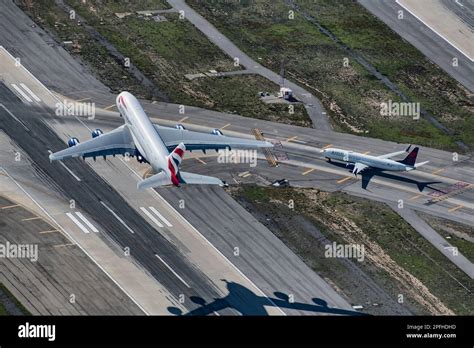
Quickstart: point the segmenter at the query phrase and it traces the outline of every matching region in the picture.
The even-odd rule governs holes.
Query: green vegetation
[[[277,92],[279,87],[266,79],[253,75],[237,75],[226,77],[201,77],[190,80],[184,75],[189,74],[206,73],[210,70],[225,72],[240,70],[241,66],[234,66],[234,61],[213,44],[196,28],[186,20],[180,19],[178,13],[174,12],[159,14],[164,20],[157,22],[149,16],[137,15],[135,10],[154,10],[168,8],[165,1],[118,1],[90,0],[85,4],[80,0],[68,0],[64,2],[76,10],[77,14],[113,45],[124,56],[130,58],[130,62],[140,70],[165,96],[169,102],[197,106],[262,119],[310,127],[311,122],[303,106],[296,103],[294,113],[290,115],[287,104],[265,104],[258,97],[258,91]],[[96,41],[88,31],[76,21],[69,19],[66,13],[55,5],[53,0],[47,6],[35,8],[33,18],[57,34],[61,40],[72,40],[76,43],[70,50],[92,66],[95,74],[114,91],[128,90],[144,98],[151,99],[150,91],[132,76],[122,62],[112,58],[106,48]],[[127,16],[120,18],[115,14],[127,12]]]
[[[378,284],[393,294],[394,298],[399,294],[408,292],[406,286],[410,280],[405,272],[409,272],[415,277],[449,308],[457,314],[472,315],[474,308],[471,298],[474,287],[474,282],[420,235],[397,214],[387,206],[364,199],[350,196],[344,193],[328,193],[310,189],[280,189],[268,187],[260,187],[251,185],[241,187],[231,193],[240,201],[250,203],[250,212],[263,214],[262,224],[269,218],[278,225],[276,235],[317,272],[327,275],[329,269],[334,267],[334,260],[327,260],[318,255],[318,239],[298,224],[300,216],[310,221],[331,241],[362,244],[366,246],[366,261],[359,264]],[[396,263],[396,267],[386,258],[382,256],[382,252],[386,254]],[[290,200],[294,200],[294,210],[287,207]],[[423,308],[426,304],[418,303],[417,306]],[[422,312],[426,313],[427,307]]]
[[[454,136],[448,136],[423,119],[415,120],[407,116],[380,116],[380,103],[402,100],[354,60],[345,49],[320,31],[317,26],[304,18],[301,12],[295,11],[295,19],[289,19],[289,10],[294,9],[286,2],[265,0],[249,1],[216,1],[210,2],[191,0],[187,2],[249,55],[274,71],[279,71],[281,60],[288,58],[287,69],[289,77],[309,90],[321,99],[337,129],[348,132],[401,142],[421,144],[448,150],[459,150],[454,141],[462,140],[469,146],[474,144],[474,105],[472,98],[466,90],[409,44],[404,41],[357,3],[349,0],[333,1],[318,0],[312,1],[295,1],[300,8],[337,36],[346,45],[361,55],[381,72],[389,77],[414,102],[418,102],[446,126],[454,132]],[[343,64],[347,57],[348,67]]]
[[[118,93],[124,90],[127,90],[142,98],[151,99],[150,92],[139,83],[128,71],[121,62],[117,62],[114,58],[110,57],[106,49],[91,37],[84,27],[77,22],[70,19],[67,13],[55,5],[55,0],[45,0],[41,2],[32,2],[32,7],[21,6],[32,18],[36,23],[53,33],[59,41],[72,41],[74,44],[65,46],[68,51],[77,58],[87,63],[93,74],[114,92]]]
[[[31,315],[31,313],[17,300],[5,286],[1,283],[0,284],[0,293],[2,293],[6,295],[24,315]],[[5,316],[10,314],[6,309],[4,305],[0,301],[0,316]]]
[[[420,216],[434,229],[452,245],[458,248],[459,252],[472,262],[474,262],[474,229],[472,226],[466,225],[431,215],[420,213]]]

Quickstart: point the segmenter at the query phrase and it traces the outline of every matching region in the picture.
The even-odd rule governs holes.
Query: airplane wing
[[[128,129],[124,125],[110,132],[101,135],[63,150],[50,154],[50,160],[60,160],[77,157],[94,157],[98,156],[122,154],[128,153],[133,156],[135,149],[133,139]]]
[[[354,167],[352,173],[356,175],[359,173],[361,173],[368,168],[370,167],[366,165],[361,163],[356,162],[355,164],[354,162]]]
[[[396,156],[401,155],[406,153],[405,149],[404,151],[399,151],[391,153],[378,156],[377,157],[381,159],[388,159]]]
[[[245,139],[220,135],[209,134],[187,130],[183,130],[155,125],[155,128],[170,151],[176,147],[181,141],[185,145],[187,150],[207,150],[214,149],[216,150],[228,148],[237,148],[241,149],[248,148],[268,148],[273,146],[270,142]]]
[[[377,157],[381,159],[387,159],[400,155],[410,152],[411,144],[407,149],[403,151],[399,151],[386,154],[378,156]]]

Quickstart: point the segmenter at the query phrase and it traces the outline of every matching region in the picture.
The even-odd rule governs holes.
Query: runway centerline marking
[[[323,150],[328,148],[332,146],[332,144],[328,144],[326,145],[322,148]]]
[[[186,116],[184,117],[178,121],[178,123],[182,123],[183,122],[189,118],[190,117]]]
[[[433,172],[431,173],[433,174],[437,174],[445,170],[443,169],[445,168],[441,168],[441,169],[436,170]]]
[[[182,277],[173,270],[158,254],[155,254],[155,255],[170,271],[185,285],[189,288],[191,288]]]
[[[42,217],[38,216],[34,216],[36,217],[26,218],[22,219],[22,221],[30,221],[40,219],[42,219]]]
[[[352,176],[348,176],[344,178],[337,181],[338,184],[340,184],[352,178]]]
[[[307,170],[302,173],[302,175],[306,175],[316,170],[315,168],[311,168]]]
[[[99,232],[95,226],[80,212],[76,212],[76,214],[93,232],[97,233]]]
[[[290,142],[295,140],[299,137],[298,136],[294,136],[289,138],[285,141],[287,142]]]
[[[173,226],[159,211],[154,208],[155,207],[150,206],[149,209],[163,221],[168,227],[172,227]]]
[[[112,104],[112,105],[105,107],[104,110],[109,110],[113,108],[114,107],[116,107],[116,104]]]
[[[54,245],[53,247],[56,248],[71,246],[77,245],[74,243],[67,243],[65,244]]]
[[[153,222],[159,227],[162,228],[165,226],[159,222],[145,207],[140,207],[140,208],[149,218]]]
[[[81,229],[84,233],[89,234],[90,232],[73,214],[69,212],[70,213],[66,213],[67,216]]]
[[[20,204],[13,204],[15,205],[11,205],[0,208],[2,209],[8,209],[21,206]]]
[[[449,211],[450,213],[455,211],[464,207],[463,205],[458,205],[458,206],[448,209],[448,213]]]
[[[11,85],[23,98],[25,100],[30,103],[34,101],[20,88],[15,84],[11,84]]]
[[[80,182],[82,180],[69,168],[60,160],[56,161],[61,165],[68,171],[70,175],[74,177],[76,180]],[[48,150],[48,153],[50,154],[54,153],[50,150]]]
[[[422,194],[418,194],[414,196],[409,199],[411,202],[411,200],[415,200],[420,197],[422,196]]]
[[[367,151],[362,154],[365,155],[366,155],[370,153],[372,151]]]
[[[222,130],[231,125],[231,123],[229,123],[220,128]]]
[[[136,234],[135,233],[120,217],[110,208],[102,201],[99,202],[116,218],[124,227],[126,227],[132,234]]]
[[[31,95],[36,102],[41,102],[41,100],[36,94],[31,91],[31,89],[23,83],[20,83],[20,85],[27,93]]]
[[[48,230],[38,232],[41,234],[46,234],[59,232],[60,233],[61,231],[57,229],[53,229],[55,230]]]

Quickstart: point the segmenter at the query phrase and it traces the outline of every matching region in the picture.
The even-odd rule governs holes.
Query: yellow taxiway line
[[[348,176],[344,178],[337,181],[338,184],[340,184],[352,178],[352,176]]]
[[[448,212],[453,212],[464,207],[463,205],[459,205],[450,209],[448,209]]]
[[[309,169],[302,173],[302,175],[306,175],[316,170],[315,168],[310,168],[312,169]]]

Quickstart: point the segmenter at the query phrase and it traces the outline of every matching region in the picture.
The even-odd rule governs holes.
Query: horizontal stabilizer
[[[223,182],[219,179],[215,177],[201,175],[193,173],[185,172],[180,172],[180,176],[183,184],[198,184],[219,185],[223,185]]]
[[[161,172],[159,173],[154,175],[146,179],[142,180],[137,184],[137,188],[141,190],[147,189],[150,188],[162,186],[171,185],[172,183],[170,179],[166,174],[165,172]]]
[[[426,162],[417,163],[413,166],[416,168],[417,168],[430,162],[428,161],[424,161]]]

